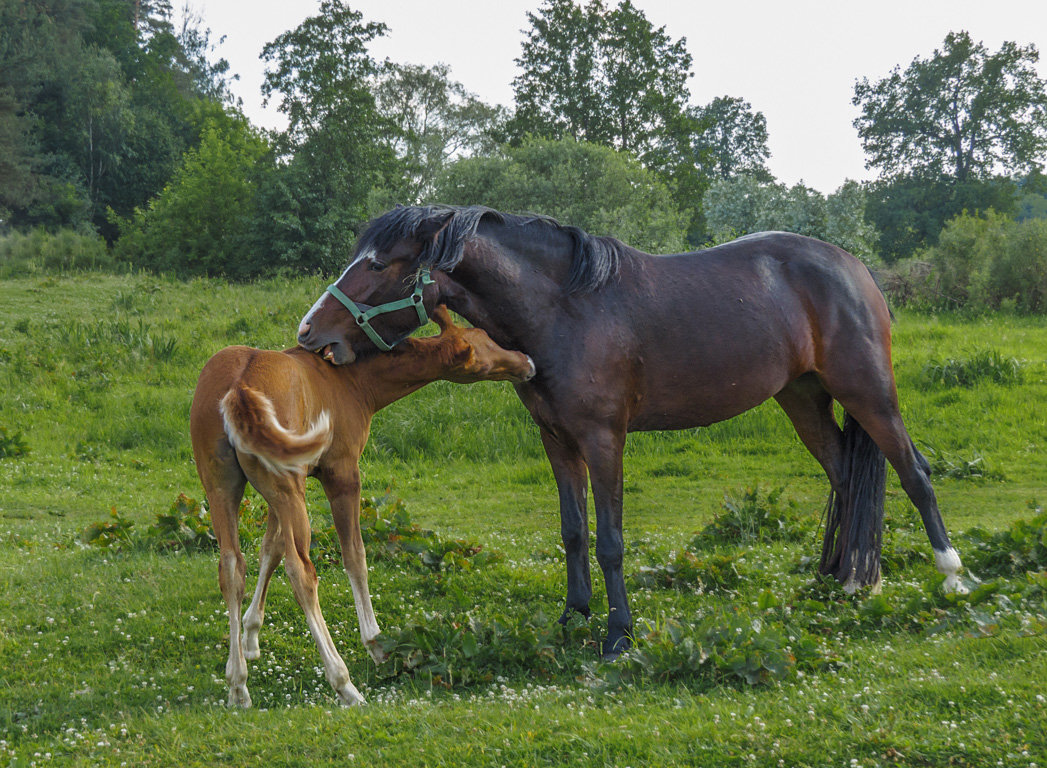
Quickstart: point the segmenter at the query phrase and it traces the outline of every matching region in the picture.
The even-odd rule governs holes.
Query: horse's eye
[[[368,267],[370,271],[380,272],[386,269],[387,265],[381,262],[374,260],[370,262],[369,267]]]

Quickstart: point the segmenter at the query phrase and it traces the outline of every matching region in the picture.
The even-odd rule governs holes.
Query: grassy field
[[[626,461],[627,576],[638,636],[635,649],[613,665],[601,664],[595,651],[607,609],[597,577],[592,625],[556,626],[565,588],[555,488],[533,424],[507,384],[433,385],[378,414],[363,462],[365,496],[375,496],[371,588],[391,660],[377,668],[361,647],[348,582],[320,540],[321,604],[337,643],[369,707],[342,711],[328,688],[304,621],[282,576],[273,581],[259,661],[249,664],[254,710],[228,711],[223,677],[228,626],[206,537],[176,548],[160,523],[181,494],[201,498],[187,435],[189,402],[199,369],[211,354],[230,343],[276,348],[290,345],[300,317],[323,288],[319,278],[250,284],[90,274],[0,280],[0,617],[0,765],[323,765],[327,764],[460,765],[1047,765],[1047,527],[1035,501],[1047,498],[1047,320],[1006,316],[970,319],[899,314],[895,327],[895,364],[905,417],[913,437],[937,469],[935,484],[945,521],[975,577],[968,599],[941,595],[924,533],[893,475],[889,476],[884,594],[849,597],[813,575],[827,481],[773,403],[706,430],[630,435]],[[309,488],[314,530],[322,534],[329,521],[320,490]],[[257,530],[245,524],[250,586],[256,573]],[[101,521],[110,547],[83,545],[83,530]]]

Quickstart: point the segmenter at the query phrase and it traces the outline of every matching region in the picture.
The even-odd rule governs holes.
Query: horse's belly
[[[662,396],[645,399],[641,407],[630,420],[629,431],[669,430],[705,426],[729,419],[759,405],[774,395],[782,387],[777,385],[772,387],[747,385],[736,382],[726,382],[721,390],[704,392],[686,389],[676,392],[658,393]]]

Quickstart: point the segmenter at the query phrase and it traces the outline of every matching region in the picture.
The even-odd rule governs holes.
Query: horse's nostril
[[[305,338],[308,334],[312,326],[307,322],[303,321],[300,325],[298,331],[298,336],[300,340]]]

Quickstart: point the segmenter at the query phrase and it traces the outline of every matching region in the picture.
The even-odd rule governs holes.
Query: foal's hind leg
[[[275,475],[262,470],[255,461],[245,468],[252,484],[265,498],[273,512],[278,515],[284,547],[284,562],[287,575],[296,599],[305,614],[306,620],[322,659],[327,680],[344,705],[360,704],[365,701],[350,680],[346,665],[337,651],[320,609],[317,590],[318,580],[315,569],[308,555],[311,533],[304,497],[305,478],[301,475]]]
[[[233,458],[230,450],[229,460],[224,462],[216,458],[198,456],[197,464],[210,508],[212,524],[219,547],[219,582],[229,617],[229,654],[226,667],[226,677],[229,687],[228,704],[232,707],[249,707],[252,703],[247,687],[247,666],[242,648],[240,612],[245,589],[245,561],[239,546],[238,527],[239,504],[245,488],[245,477]]]
[[[264,620],[264,613],[266,597],[271,578],[283,556],[284,543],[278,516],[270,510],[267,521],[267,527],[260,546],[259,575],[252,601],[243,617],[244,638],[243,647],[245,658],[249,660],[257,659],[260,655],[259,642],[259,632]]]

